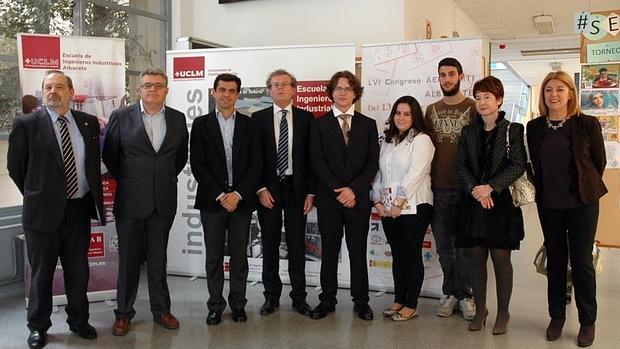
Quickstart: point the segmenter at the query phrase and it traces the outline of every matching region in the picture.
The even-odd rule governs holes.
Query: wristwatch
[[[393,206],[395,206],[402,210],[402,209],[405,205],[406,204],[406,200],[402,199],[395,199],[393,203]]]

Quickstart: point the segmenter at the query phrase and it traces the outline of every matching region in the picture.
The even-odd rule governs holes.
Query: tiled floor
[[[132,331],[125,337],[112,337],[110,329],[113,319],[113,307],[103,302],[91,304],[91,322],[99,331],[99,338],[94,341],[86,341],[72,334],[66,325],[64,310],[53,313],[53,326],[49,332],[50,348],[277,348],[519,348],[576,348],[576,337],[579,325],[574,304],[570,304],[564,334],[557,342],[547,342],[543,333],[548,321],[546,309],[546,285],[544,277],[535,273],[531,261],[540,241],[540,233],[534,209],[530,207],[525,210],[528,233],[521,250],[513,254],[515,282],[511,307],[511,319],[508,334],[496,337],[491,334],[495,313],[494,281],[490,272],[489,289],[489,322],[483,331],[476,333],[467,331],[467,322],[458,315],[448,318],[440,318],[434,315],[437,299],[421,298],[419,308],[420,316],[408,322],[397,323],[381,318],[380,313],[392,300],[391,294],[371,298],[371,306],[375,313],[375,321],[364,322],[353,315],[348,289],[339,290],[339,302],[336,312],[321,320],[311,320],[292,311],[289,300],[283,296],[279,311],[269,316],[262,316],[258,313],[262,300],[262,284],[248,285],[248,322],[242,324],[232,323],[229,310],[225,313],[223,321],[219,326],[207,327],[205,323],[207,291],[205,279],[192,280],[186,277],[174,276],[169,277],[173,307],[172,311],[181,320],[181,329],[174,331],[166,330],[151,321],[146,286],[142,281],[136,306],[138,313],[132,323]],[[620,267],[620,250],[603,248],[602,253],[603,270],[598,278],[598,295],[599,315],[594,348],[620,348],[620,333],[617,322],[617,315],[620,308],[620,279],[617,272]],[[0,297],[0,348],[24,348],[27,335],[23,297],[23,291],[19,290]],[[309,286],[308,302],[316,306],[318,292]],[[284,296],[289,292],[285,287]]]

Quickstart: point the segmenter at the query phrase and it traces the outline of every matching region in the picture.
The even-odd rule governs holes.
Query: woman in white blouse
[[[426,231],[431,219],[433,198],[431,188],[430,170],[435,148],[432,141],[433,131],[427,124],[418,101],[412,96],[402,96],[394,104],[387,122],[388,126],[384,133],[386,138],[381,147],[378,173],[373,184],[372,197],[375,209],[382,218],[383,228],[392,251],[395,298],[393,305],[382,313],[395,321],[406,321],[417,315],[416,310],[419,296],[424,277],[424,267],[422,257],[422,247]]]

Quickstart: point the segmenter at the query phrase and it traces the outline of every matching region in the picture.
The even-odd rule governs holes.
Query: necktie
[[[278,144],[277,157],[277,167],[279,174],[280,178],[285,178],[285,172],[288,167],[288,124],[286,116],[288,110],[281,110],[282,114],[280,125],[280,131]]]
[[[344,139],[346,144],[348,145],[350,132],[350,126],[348,121],[350,117],[350,115],[346,114],[342,114],[338,116],[343,122],[341,127]]]
[[[64,162],[64,168],[66,180],[66,195],[68,199],[73,199],[78,192],[77,169],[73,149],[67,123],[67,118],[61,114],[58,119],[59,123],[62,147],[62,154]]]

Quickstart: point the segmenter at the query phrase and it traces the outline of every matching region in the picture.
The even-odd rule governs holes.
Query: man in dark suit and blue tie
[[[354,103],[362,96],[362,88],[358,79],[350,71],[341,71],[334,74],[327,86],[327,93],[334,103],[332,110],[312,122],[310,141],[310,156],[316,179],[316,202],[322,250],[320,303],[312,312],[311,317],[319,320],[335,310],[338,282],[337,278],[338,260],[342,239],[344,234],[349,254],[351,278],[350,283],[355,312],[362,320],[373,320],[373,313],[368,304],[368,275],[366,259],[367,247],[367,237],[371,210],[370,195],[371,184],[378,170],[379,149],[377,128],[374,120],[354,110]]]
[[[65,309],[70,330],[87,339],[97,338],[96,330],[88,323],[89,311],[87,288],[89,277],[87,254],[90,241],[90,219],[96,219],[105,224],[103,208],[101,176],[100,171],[99,124],[95,116],[70,109],[70,102],[74,92],[72,80],[61,71],[47,71],[42,86],[44,107],[33,113],[16,118],[9,139],[7,162],[9,174],[23,195],[22,222],[26,238],[28,259],[32,270],[27,316],[30,333],[27,341],[30,348],[41,348],[46,345],[47,331],[51,326],[53,277],[59,257],[63,268],[67,305]]]
[[[140,275],[140,266],[146,258],[150,306],[154,321],[167,329],[179,329],[179,322],[170,312],[171,303],[167,281],[166,267],[168,238],[175,217],[177,205],[177,177],[186,165],[188,156],[188,133],[184,114],[164,104],[168,91],[166,74],[161,69],[147,69],[141,73],[138,91],[140,100],[133,105],[116,110],[111,115],[104,141],[103,160],[110,173],[117,181],[117,187],[114,208],[119,245],[119,263],[116,318],[112,330],[113,335],[120,336],[128,334],[130,322],[135,314],[133,306],[136,299]]]
[[[222,313],[226,306],[226,301],[223,296],[224,276],[223,262],[226,239],[230,253],[229,268],[230,288],[228,302],[232,310],[232,319],[236,322],[247,322],[247,315],[244,309],[247,302],[245,297],[248,272],[247,249],[252,212],[255,208],[257,186],[261,171],[261,160],[258,140],[253,121],[247,116],[236,111],[235,106],[241,87],[241,78],[231,74],[220,74],[215,78],[212,93],[215,103],[215,110],[194,120],[191,133],[190,160],[193,175],[198,183],[196,199],[194,207],[200,210],[206,250],[206,269],[208,290],[210,296],[207,304],[209,312],[206,321],[208,326],[220,324]]]
[[[273,106],[257,112],[252,115],[256,125],[261,145],[263,166],[257,194],[259,199],[258,214],[261,231],[263,264],[262,268],[265,302],[260,310],[261,316],[273,313],[278,306],[282,288],[282,282],[279,275],[280,251],[283,214],[286,240],[288,269],[292,289],[290,293],[294,308],[299,314],[310,315],[311,307],[306,303],[305,260],[305,238],[306,216],[313,208],[314,197],[313,179],[309,159],[309,140],[310,124],[313,117],[311,113],[293,106],[292,103],[297,81],[293,75],[279,68],[268,76],[267,83],[273,102]]]

